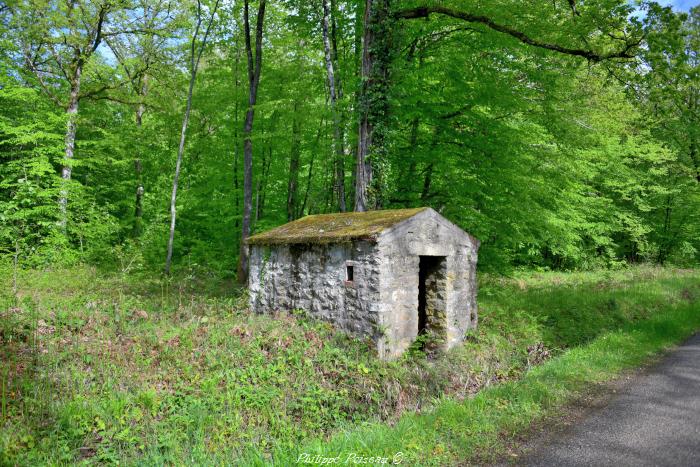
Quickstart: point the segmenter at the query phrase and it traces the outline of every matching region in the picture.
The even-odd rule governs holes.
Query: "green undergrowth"
[[[120,463],[132,465],[193,464],[294,464],[301,454],[389,456],[401,452],[407,463],[440,465],[495,456],[503,442],[570,399],[583,387],[606,379],[689,334],[699,326],[700,271],[640,267],[616,272],[524,275],[514,279],[480,277],[480,325],[464,345],[434,359],[413,351],[393,363],[376,360],[366,342],[348,337],[300,313],[258,317],[245,310],[245,294],[231,286],[188,276],[164,282],[158,278],[107,276],[85,267],[69,269],[20,272],[16,297],[12,292],[11,271],[2,272],[0,292],[0,464],[19,465]]]
[[[629,323],[614,331],[607,332],[583,346],[574,348],[529,371],[520,379],[483,389],[475,397],[462,401],[444,397],[429,414],[407,414],[392,426],[377,423],[346,431],[336,435],[330,440],[317,440],[292,451],[278,451],[274,459],[276,465],[290,465],[301,459],[317,460],[334,459],[347,463],[357,459],[376,459],[375,463],[391,463],[396,460],[408,465],[454,465],[489,464],[497,461],[505,455],[507,446],[529,431],[533,423],[553,415],[586,392],[594,385],[613,379],[624,370],[640,365],[659,352],[685,339],[700,328],[700,306],[695,302],[674,305],[644,321]],[[251,465],[267,465],[270,460],[257,453],[251,453],[245,463]]]

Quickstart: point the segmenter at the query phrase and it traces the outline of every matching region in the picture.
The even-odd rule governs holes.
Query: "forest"
[[[586,400],[700,330],[700,6],[689,0],[0,0],[0,465],[299,465],[331,462],[444,466],[517,464],[534,429],[571,421]],[[429,207],[480,240],[477,272],[469,255],[469,293],[478,293],[478,321],[457,333],[454,348],[430,350],[422,333],[395,360],[378,358],[369,335],[349,334],[303,310],[289,309],[258,313],[251,307],[258,256],[248,257],[248,237],[310,214]],[[427,277],[416,258],[416,331],[427,306]],[[342,292],[357,295],[354,262],[343,261]],[[693,405],[663,393],[657,399],[670,407]],[[393,306],[366,301],[365,309],[396,311]],[[454,294],[460,283],[448,292],[461,313],[468,305]],[[313,289],[317,305],[333,310],[331,302]],[[387,332],[383,322],[368,322],[375,336]],[[665,379],[684,385],[692,376]],[[414,295],[394,294],[408,304]]]
[[[481,240],[479,270],[502,273],[518,268],[545,270],[612,268],[629,263],[698,264],[700,250],[700,6],[683,11],[651,2],[609,0],[527,1],[300,0],[183,1],[159,0],[9,0],[0,5],[0,255],[19,267],[83,263],[125,272],[201,273],[246,280],[245,237],[307,214],[430,206]]]

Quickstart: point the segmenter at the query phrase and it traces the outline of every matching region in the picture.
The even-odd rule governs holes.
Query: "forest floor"
[[[537,422],[555,413],[592,386],[609,380],[700,329],[700,271],[644,267],[590,273],[523,273],[514,278],[480,277],[480,324],[464,345],[434,359],[416,350],[393,362],[376,361],[366,342],[350,338],[300,314],[252,315],[246,310],[244,292],[232,286],[193,276],[169,280],[145,276],[106,275],[86,266],[67,269],[21,271],[14,294],[11,269],[0,270],[0,465],[30,465],[70,463],[173,464],[293,464],[298,461],[340,456],[340,463],[377,457],[424,465],[490,462],[509,455],[509,446]]]

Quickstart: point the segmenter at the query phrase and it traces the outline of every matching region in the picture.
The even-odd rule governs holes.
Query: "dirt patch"
[[[694,299],[695,294],[688,288],[686,288],[682,290],[681,295],[682,298],[687,301],[693,301]]]

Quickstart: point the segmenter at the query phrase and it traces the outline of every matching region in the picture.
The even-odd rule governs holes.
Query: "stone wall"
[[[476,269],[478,241],[429,208],[381,233],[375,242],[359,241],[333,244],[250,246],[250,306],[256,312],[303,309],[313,316],[331,322],[339,329],[356,336],[370,337],[376,344],[380,358],[393,358],[399,356],[416,340],[418,333],[418,297],[420,256],[442,256],[440,283],[432,284],[432,319],[442,319],[445,327],[439,331],[444,338],[442,348],[449,348],[462,341],[466,332],[477,325],[476,286]],[[354,279],[351,284],[345,281],[347,264],[353,265]],[[441,326],[433,321],[435,329]]]
[[[304,310],[314,317],[332,322],[339,329],[354,335],[377,339],[380,325],[379,306],[379,260],[374,243],[357,241],[353,243],[309,245],[251,245],[250,250],[250,273],[249,288],[251,308],[258,313],[280,310]],[[354,275],[352,283],[346,281],[346,267],[349,263],[353,267]]]
[[[383,351],[382,358],[393,358],[404,352],[416,339],[418,332],[418,297],[420,256],[444,256],[446,263],[446,277],[444,294],[446,318],[446,328],[444,348],[449,348],[462,341],[467,330],[477,325],[476,287],[476,269],[478,241],[433,211],[427,210],[379,235],[378,242],[381,257],[380,278],[380,291],[385,334],[380,347]]]
[[[426,350],[434,350],[439,342],[444,342],[447,334],[447,304],[446,297],[447,275],[447,262],[445,257],[437,256],[421,256],[419,262],[419,278],[423,283],[423,303],[421,303],[421,287],[419,283],[419,333],[424,332],[428,338]],[[425,322],[421,324],[421,313],[423,313]]]

